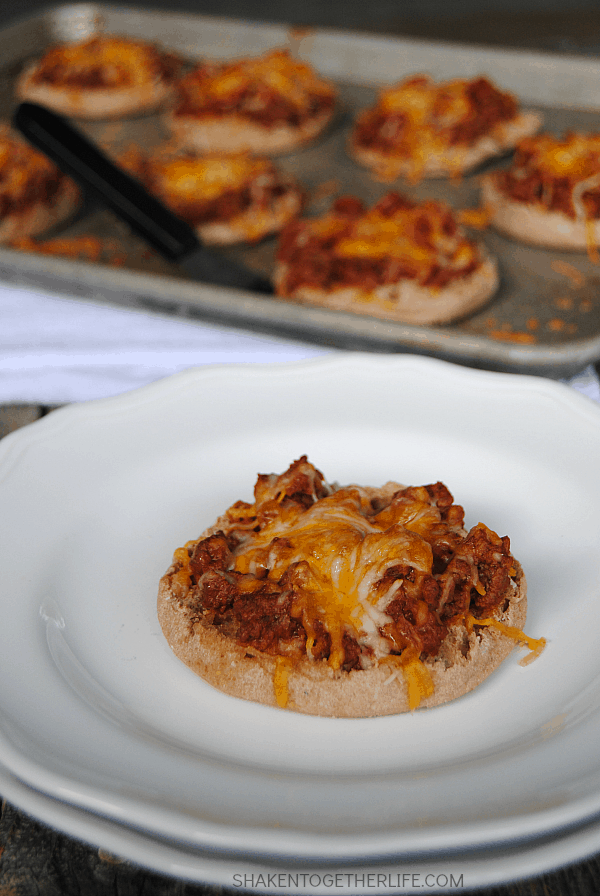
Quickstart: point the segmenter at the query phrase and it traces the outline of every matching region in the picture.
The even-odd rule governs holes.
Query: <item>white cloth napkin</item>
[[[158,316],[139,311],[90,303],[74,299],[39,294],[31,291],[0,285],[0,404],[14,403],[59,404],[111,396],[139,387],[188,368],[205,364],[251,362],[262,363],[296,361],[323,354],[330,350],[307,344]]]
[[[111,396],[141,386],[190,367],[213,363],[274,362],[296,361],[336,351],[307,344],[157,316],[142,312],[42,294],[0,284],[0,403],[59,404]],[[571,380],[570,385],[600,402],[600,384],[592,366]]]

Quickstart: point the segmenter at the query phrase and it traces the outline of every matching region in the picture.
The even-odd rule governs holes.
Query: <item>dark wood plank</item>
[[[9,804],[3,803],[0,821],[0,896],[92,896],[182,896],[221,896],[224,888],[190,884],[150,872],[135,866],[128,862],[80,842],[35,821]]]
[[[0,406],[0,438],[1,438],[21,427],[35,421],[43,414],[43,410],[40,406],[22,405],[15,404],[13,405],[4,405]]]
[[[109,896],[229,896],[238,891],[233,888],[189,883],[139,868],[131,863],[75,840],[36,821],[9,804],[3,802],[0,820],[0,896]],[[600,891],[600,857],[536,878],[486,890],[486,896],[597,896]],[[456,887],[448,890],[466,896],[477,896],[483,892]]]

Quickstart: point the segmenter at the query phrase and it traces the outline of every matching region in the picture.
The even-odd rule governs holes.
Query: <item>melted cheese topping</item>
[[[412,182],[419,181],[432,159],[442,157],[455,176],[461,172],[465,147],[451,145],[449,137],[450,129],[468,119],[474,113],[467,89],[472,82],[465,79],[457,79],[437,84],[427,76],[416,76],[380,91],[374,112],[392,118],[390,125],[395,130],[394,116],[401,115],[404,121],[401,135],[395,145],[388,145],[380,151],[375,166],[375,174],[380,181],[393,181],[404,171]],[[384,127],[382,136],[386,136]]]
[[[172,581],[178,590],[186,591],[189,587],[191,583],[190,554],[189,551],[195,545],[195,541],[188,541],[184,547],[176,549],[173,556],[173,562],[179,565],[179,567],[172,577]]]
[[[40,62],[36,74],[37,79],[42,80],[45,74],[57,70],[66,73],[63,79],[53,77],[53,84],[63,80],[68,85],[72,78],[80,71],[83,75],[93,69],[101,69],[103,83],[97,87],[126,87],[146,84],[156,80],[156,51],[149,45],[126,38],[108,36],[91,38],[82,43],[60,45],[50,49]]]
[[[486,229],[489,225],[492,219],[493,214],[491,208],[487,207],[480,207],[478,208],[473,208],[461,209],[457,214],[457,219],[461,224],[474,229]]]
[[[425,270],[432,265],[459,270],[466,267],[479,256],[476,244],[471,241],[459,230],[451,236],[445,233],[443,225],[448,213],[447,208],[436,202],[429,201],[409,209],[402,208],[389,215],[384,215],[375,207],[353,221],[349,229],[347,220],[333,214],[325,217],[318,222],[309,222],[310,231],[319,236],[334,236],[340,232],[346,232],[333,248],[334,255],[344,258],[395,259]]]
[[[521,142],[520,148],[528,154],[529,158],[527,165],[536,168],[552,177],[559,178],[565,177],[577,181],[584,180],[600,173],[600,134],[592,135],[577,134],[573,133],[561,140],[547,134],[529,138]]]
[[[239,590],[252,593],[268,579],[280,584],[292,597],[291,617],[301,620],[306,633],[306,654],[310,658],[316,642],[322,640],[323,628],[330,636],[328,665],[337,672],[345,661],[344,636],[348,632],[361,647],[368,647],[363,668],[376,664],[387,664],[393,673],[382,683],[386,686],[401,675],[407,687],[409,710],[414,710],[435,691],[430,669],[420,658],[420,647],[408,639],[398,643],[386,627],[395,621],[385,613],[403,583],[403,567],[407,568],[410,583],[433,573],[433,550],[428,540],[440,525],[463,538],[462,519],[454,524],[446,523],[426,487],[395,488],[383,509],[376,513],[371,502],[371,491],[355,486],[331,488],[311,465],[301,471],[303,494],[309,496],[312,489],[315,503],[307,507],[298,501],[285,501],[286,495],[293,494],[299,461],[290,468],[291,477],[260,475],[255,488],[255,503],[237,502],[227,512],[221,530],[236,537],[226,574],[236,573]],[[478,619],[468,613],[463,622],[470,633],[474,626],[491,626],[534,651],[524,662],[531,661],[545,647],[545,639],[531,639],[520,630],[492,618]],[[191,555],[197,542],[191,541],[174,553],[176,567],[171,580],[175,590],[184,594],[191,583]],[[276,656],[273,684],[277,705],[287,707],[289,700],[288,677],[298,656]],[[429,607],[422,601],[417,601],[414,610],[417,625],[425,623]],[[503,542],[493,531],[480,524],[493,544]],[[475,574],[475,586],[481,595],[486,592]],[[516,566],[508,568],[511,577],[517,574]],[[394,572],[385,579],[386,572],[394,567]]]
[[[58,174],[58,170],[46,157],[18,139],[13,138],[7,133],[0,133],[0,196],[5,196],[16,204],[27,198],[33,184],[37,182],[41,184],[49,178]]]
[[[466,91],[469,81],[458,79],[440,84],[436,84],[428,78],[422,77],[410,79],[400,84],[382,90],[379,95],[378,105],[381,111],[388,114],[402,112],[415,127],[427,126],[437,106],[439,110],[437,117],[440,127],[446,127],[459,122],[469,114],[470,106]]]
[[[561,140],[547,134],[540,135],[523,140],[518,148],[527,154],[524,170],[525,174],[530,169],[537,169],[543,178],[558,179],[568,179],[571,183],[571,196],[576,218],[584,223],[588,255],[593,263],[597,263],[600,259],[597,248],[594,221],[588,217],[583,200],[584,193],[600,188],[600,133],[590,135],[571,133]],[[520,173],[517,167],[516,176]]]
[[[535,639],[527,635],[517,627],[507,625],[499,620],[491,617],[489,618],[479,619],[469,614],[465,621],[468,631],[472,631],[474,626],[488,626],[494,628],[506,636],[511,638],[520,644],[527,646],[531,652],[520,661],[520,665],[527,665],[537,658],[543,651],[547,643],[545,638]]]
[[[379,627],[389,622],[384,610],[394,596],[392,590],[382,596],[373,587],[383,576],[389,567],[404,563],[424,573],[431,573],[433,559],[431,546],[417,533],[432,508],[423,502],[408,499],[399,503],[393,519],[389,513],[380,520],[375,516],[368,521],[361,512],[362,495],[359,489],[348,488],[322,499],[307,510],[295,506],[276,518],[236,551],[235,570],[244,573],[266,570],[269,577],[278,582],[292,564],[300,564],[293,573],[299,586],[297,610],[309,634],[308,654],[315,639],[315,622],[321,621],[331,636],[330,666],[338,670],[344,661],[343,636],[347,629],[353,631],[361,643],[370,645],[376,657],[388,654],[393,645],[379,634]]]
[[[410,646],[403,651],[400,658],[402,671],[407,685],[408,692],[409,710],[412,711],[417,708],[424,699],[432,695],[434,691],[434,686],[431,674],[425,665],[420,659],[414,646]]]
[[[233,63],[215,67],[214,71],[201,68],[184,79],[186,86],[209,102],[211,98],[220,102],[231,100],[247,89],[258,91],[265,88],[270,92],[283,96],[301,112],[308,111],[313,95],[333,95],[334,91],[329,83],[318,76],[310,66],[292,58],[286,50],[275,50],[257,58],[246,58]]]
[[[153,162],[152,167],[159,189],[172,196],[177,200],[188,201],[200,198],[206,201],[214,199],[227,191],[240,190],[252,179],[270,170],[270,164],[267,160],[253,159],[246,156],[191,158],[181,157],[162,162]]]
[[[277,704],[283,709],[287,706],[289,699],[288,677],[292,666],[291,660],[286,657],[278,656],[276,660],[276,667],[274,675],[274,690]]]

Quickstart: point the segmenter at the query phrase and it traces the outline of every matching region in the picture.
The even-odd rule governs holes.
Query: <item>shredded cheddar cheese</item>
[[[415,126],[427,126],[435,110],[440,107],[440,120],[445,126],[458,122],[468,114],[470,106],[466,96],[466,88],[469,83],[466,79],[456,79],[437,85],[426,76],[411,78],[397,85],[384,89],[380,92],[378,104],[383,112],[390,113],[403,112]]]
[[[201,197],[203,201],[209,201],[228,191],[243,188],[248,181],[269,170],[270,162],[260,159],[253,159],[245,155],[234,156],[179,157],[164,161],[156,160],[151,165],[160,191],[172,196],[175,201]]]
[[[596,232],[599,220],[598,203],[598,193],[600,189],[600,134],[569,133],[562,140],[549,134],[543,134],[523,140],[519,145],[513,168],[507,174],[507,183],[513,183],[512,189],[519,188],[533,178],[534,187],[541,193],[533,193],[527,201],[538,202],[549,211],[556,211],[574,218],[584,226],[588,256],[594,264],[600,263]]]
[[[487,228],[490,223],[492,215],[492,209],[485,207],[480,208],[464,209],[457,212],[457,218],[460,223],[468,227],[482,230]]]
[[[291,57],[287,50],[274,50],[256,58],[244,58],[231,63],[206,65],[191,72],[181,80],[181,84],[189,99],[196,100],[199,106],[212,103],[235,102],[236,97],[247,91],[259,93],[263,90],[282,96],[302,114],[309,113],[313,95],[333,95],[334,90],[328,82],[319,77],[309,65]]]
[[[12,239],[9,244],[11,248],[27,252],[50,256],[57,256],[76,259],[93,263],[103,262],[113,267],[123,266],[127,257],[116,241],[105,240],[92,236],[80,236],[78,237],[65,237],[46,240],[38,240],[27,237]]]
[[[35,76],[37,81],[50,80],[54,83],[72,84],[75,86],[79,83],[88,87],[109,87],[113,88],[130,87],[151,83],[157,79],[157,52],[153,47],[143,42],[116,36],[103,36],[92,38],[80,43],[62,44],[51,48],[39,62]],[[96,83],[90,83],[90,73],[96,73]]]
[[[173,577],[174,583],[180,588],[185,590],[189,587],[191,580],[190,557],[189,549],[196,543],[190,540],[182,547],[175,550],[173,557],[173,561],[177,564],[178,568]]]
[[[375,126],[378,137],[374,144],[378,156],[366,164],[373,165],[376,180],[393,181],[402,173],[415,183],[420,180],[432,159],[442,157],[449,174],[454,177],[460,176],[464,160],[464,144],[468,144],[483,135],[476,129],[473,139],[456,137],[461,127],[478,115],[478,109],[471,91],[474,83],[485,83],[486,97],[483,101],[487,114],[479,120],[490,123],[483,126],[483,133],[493,133],[498,122],[513,117],[516,111],[516,103],[510,94],[502,93],[485,79],[458,79],[437,83],[425,75],[418,75],[380,91],[376,105],[359,116],[355,133],[356,144],[370,150],[370,142],[363,143],[361,135]],[[490,114],[488,96],[492,96],[496,114]]]
[[[297,573],[302,586],[297,608],[310,634],[317,622],[323,622],[331,637],[329,664],[334,670],[339,669],[344,659],[343,638],[346,629],[370,632],[372,641],[380,655],[388,653],[391,646],[376,635],[376,623],[384,621],[385,613],[376,607],[377,595],[371,588],[381,578],[388,567],[398,562],[399,556],[416,568],[426,572],[431,570],[433,558],[430,546],[413,531],[423,526],[421,517],[431,509],[425,502],[409,501],[398,511],[393,525],[389,519],[368,521],[360,512],[361,495],[358,489],[344,489],[327,498],[323,499],[301,514],[287,514],[277,518],[246,545],[236,551],[235,570],[244,574],[261,567],[269,569],[268,576],[276,582],[292,564],[303,564]]]
[[[316,219],[306,219],[306,232],[320,240],[327,239],[334,242],[328,251],[338,259],[383,260],[397,261],[405,277],[410,271],[415,278],[426,277],[431,270],[439,268],[456,272],[473,269],[480,262],[479,247],[458,227],[447,206],[432,200],[416,205],[396,208],[392,213],[380,210],[377,205],[350,220],[334,211]]]
[[[503,634],[528,647],[531,652],[520,661],[520,665],[528,665],[541,654],[547,643],[545,638],[534,639],[527,635],[521,630],[516,627],[507,625],[499,620],[492,618],[479,619],[469,614],[466,620],[467,629],[471,632],[474,626],[489,626],[496,629]]]
[[[576,133],[572,133],[561,139],[556,138],[549,134],[541,134],[535,137],[528,138],[521,142],[520,149],[527,154],[530,159],[530,164],[553,177],[564,177],[573,178],[578,181],[583,180],[598,174],[600,163],[600,134],[589,135]]]
[[[416,649],[411,645],[405,649],[401,655],[391,655],[381,658],[380,664],[389,666],[394,670],[383,684],[387,685],[401,677],[407,690],[408,705],[411,712],[418,708],[422,701],[434,693],[434,685],[430,670],[420,658]]]
[[[588,256],[591,262],[595,264],[600,264],[600,257],[596,243],[596,238],[594,225],[594,221],[589,218],[585,218],[585,225],[586,241]]]
[[[36,185],[42,189],[44,181],[58,174],[56,167],[47,157],[19,139],[12,136],[7,129],[0,129],[0,197],[7,197],[13,205],[18,205],[26,199],[32,187]]]
[[[402,671],[406,682],[408,693],[409,710],[413,711],[421,705],[422,700],[432,695],[434,691],[434,687],[431,674],[423,662],[420,660],[414,647],[410,646],[404,651],[400,659]]]
[[[289,701],[289,697],[288,678],[292,663],[290,659],[286,657],[279,656],[276,660],[276,667],[274,675],[274,690],[277,704],[282,708],[286,708]]]
[[[221,518],[213,534],[176,550],[170,585],[181,601],[191,587],[195,621],[219,627],[252,655],[270,656],[273,667],[273,694],[278,707],[290,706],[289,682],[297,663],[326,663],[328,681],[383,666],[382,685],[397,681],[406,691],[408,710],[413,711],[434,694],[433,664],[454,625],[464,626],[469,633],[479,626],[490,626],[531,649],[530,661],[542,651],[546,640],[532,638],[492,617],[500,603],[517,595],[521,569],[510,553],[510,542],[480,522],[466,533],[462,511],[443,484],[403,487],[390,482],[385,490],[330,486],[303,456],[282,475],[259,475],[254,492],[254,504],[238,501]],[[474,613],[488,614],[478,620]]]
[[[584,285],[586,281],[586,277],[582,272],[572,265],[561,260],[556,259],[552,261],[550,267],[556,272],[567,278],[571,283],[574,288],[580,287]],[[570,298],[563,298],[559,300],[559,306],[565,310],[571,310],[574,301]]]

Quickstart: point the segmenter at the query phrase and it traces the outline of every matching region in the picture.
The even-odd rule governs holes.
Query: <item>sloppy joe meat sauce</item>
[[[0,134],[0,217],[17,212],[37,203],[51,205],[66,177],[58,168],[43,155],[19,140],[13,139],[9,136]]]
[[[496,184],[501,191],[516,201],[535,204],[550,212],[559,212],[573,219],[578,216],[574,201],[574,192],[576,185],[581,184],[580,203],[587,219],[600,219],[600,135],[582,135],[568,132],[562,140],[545,134],[523,140],[517,148],[511,168],[496,175]]]
[[[354,134],[356,144],[363,147],[410,157],[415,152],[415,143],[420,141],[428,130],[438,136],[449,146],[469,146],[490,132],[497,124],[514,119],[518,110],[517,100],[509,93],[500,91],[485,76],[469,81],[453,81],[437,85],[425,76],[414,76],[396,87],[382,91],[378,103],[359,117]]]
[[[134,172],[148,189],[157,195],[179,215],[193,225],[229,221],[253,208],[257,212],[270,209],[275,201],[292,190],[299,191],[298,187],[280,173],[270,161],[263,159],[236,158],[200,159],[182,157],[172,161],[160,162],[136,152],[136,158],[121,159],[122,164]],[[219,172],[217,188],[204,176],[207,165],[218,166],[223,170]],[[193,186],[189,191],[181,186],[187,182]],[[241,176],[234,170],[236,166],[242,167]]]
[[[390,191],[369,210],[355,197],[339,197],[324,220],[293,220],[282,230],[276,259],[286,265],[286,273],[278,288],[279,295],[290,296],[300,287],[330,290],[354,286],[366,294],[381,285],[397,283],[404,279],[416,281],[419,285],[436,290],[467,276],[480,267],[481,257],[477,244],[465,236],[449,207],[434,201],[418,204],[399,193]]]
[[[161,51],[151,45],[126,38],[110,37],[94,37],[80,44],[62,44],[51,47],[41,60],[34,74],[34,81],[60,87],[80,89],[125,88],[134,86],[140,80],[171,82],[179,75],[182,60],[175,54]]]
[[[178,81],[178,97],[173,114],[181,116],[210,117],[239,116],[249,121],[267,128],[283,124],[296,127],[313,118],[332,109],[335,102],[335,91],[328,82],[318,78],[309,67],[292,59],[286,51],[275,51],[262,57],[226,64],[204,63]]]
[[[509,537],[500,537],[480,523],[467,533],[463,527],[463,512],[443,483],[397,489],[386,500],[372,499],[358,485],[340,489],[326,483],[321,473],[303,456],[281,475],[258,476],[253,505],[240,501],[230,507],[222,530],[176,551],[171,580],[173,594],[188,609],[192,624],[211,625],[246,648],[277,656],[327,661],[334,669],[350,670],[367,668],[384,656],[400,657],[407,648],[423,659],[436,656],[452,625],[470,616],[483,619],[505,605],[521,573],[511,555]]]

